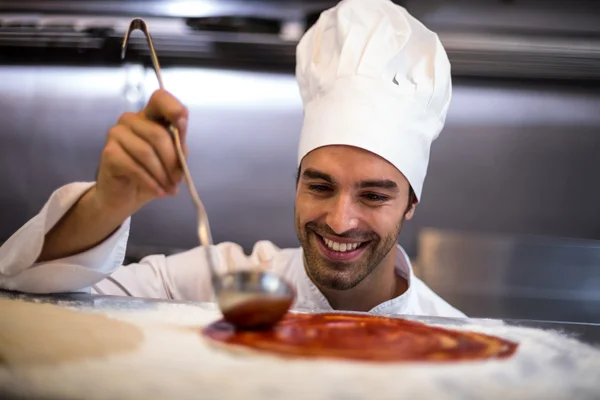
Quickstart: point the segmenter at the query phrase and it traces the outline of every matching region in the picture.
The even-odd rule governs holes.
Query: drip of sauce
[[[516,350],[517,344],[492,336],[471,332],[455,331],[397,318],[388,318],[379,316],[336,313],[310,314],[288,313],[282,321],[269,330],[237,330],[229,323],[224,320],[218,321],[204,328],[203,335],[215,341],[230,345],[243,347],[280,356],[298,358],[328,358],[361,361],[381,362],[481,360],[510,357]]]

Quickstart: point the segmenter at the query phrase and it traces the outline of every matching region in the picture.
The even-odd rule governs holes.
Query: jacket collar
[[[410,259],[402,247],[397,244],[398,250],[395,262],[395,268],[396,274],[407,280],[408,286],[407,291],[395,298],[389,300],[373,308],[369,312],[375,314],[405,314],[410,308],[411,301],[414,301],[414,274]],[[299,261],[301,264],[298,269],[298,288],[298,299],[293,309],[300,310],[312,311],[317,310],[332,311],[333,309],[325,297],[308,276],[305,270],[303,262],[304,258],[302,250]]]

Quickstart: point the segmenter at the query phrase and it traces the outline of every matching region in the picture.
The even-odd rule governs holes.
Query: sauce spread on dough
[[[328,358],[379,362],[480,360],[494,358],[507,358],[515,352],[517,344],[498,338],[473,332],[457,331],[434,327],[418,322],[378,316],[335,313],[301,314],[288,313],[282,321],[270,330],[236,331],[233,326],[225,321],[218,321],[208,326],[203,330],[203,334],[212,340],[230,345],[239,346],[280,356],[308,358]]]

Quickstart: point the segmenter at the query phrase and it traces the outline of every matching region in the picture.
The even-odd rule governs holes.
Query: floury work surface
[[[419,236],[425,226],[456,231],[523,234],[598,239],[597,206],[600,202],[600,188],[596,183],[596,171],[600,171],[599,99],[596,88],[553,84],[457,80],[446,127],[433,146],[428,177],[415,219],[406,225],[400,240],[412,257],[418,258]],[[293,211],[296,165],[296,147],[303,116],[299,95],[293,75],[198,68],[165,68],[165,85],[190,108],[190,168],[208,212],[215,240],[238,242],[248,251],[256,240],[267,239],[282,247],[297,246],[293,223]],[[157,85],[152,72],[133,65],[120,68],[89,68],[0,66],[0,126],[0,165],[4,173],[0,175],[0,241],[5,240],[40,209],[52,191],[61,185],[78,180],[93,181],[106,132],[122,112],[139,110]],[[194,209],[184,190],[179,197],[151,203],[134,217],[129,244],[133,259],[148,253],[177,251],[196,245]],[[529,310],[516,303],[492,316],[499,317],[530,317],[547,308],[548,299]],[[565,286],[584,288],[599,280],[600,268],[594,268],[579,282],[567,273],[563,274]],[[533,265],[528,275],[559,274],[571,266],[566,260],[549,271],[542,265]],[[577,317],[581,321],[596,321],[590,313]],[[488,298],[496,304],[501,293]],[[546,292],[560,302],[558,294]],[[489,316],[484,308],[477,315]],[[480,289],[490,282],[484,280]]]
[[[97,399],[120,398],[126,399],[173,398],[268,398],[279,399],[329,398],[384,399],[402,397],[422,399],[462,399],[467,397],[497,399],[561,399],[565,398],[596,399],[600,387],[597,378],[600,368],[600,350],[570,335],[553,330],[528,328],[498,321],[411,317],[411,319],[451,329],[473,331],[500,337],[519,343],[517,352],[509,359],[453,363],[410,363],[384,364],[325,360],[289,360],[258,353],[242,353],[210,344],[200,334],[202,327],[221,317],[214,305],[86,296],[23,296],[0,291],[0,321],[8,322],[13,335],[26,326],[25,334],[10,338],[23,347],[19,353],[5,348],[0,366],[0,394],[5,398],[31,397],[52,399],[75,398]],[[65,346],[64,336],[72,338],[68,351],[58,354],[46,345]],[[61,325],[68,326],[60,335],[46,334],[40,342],[41,333]],[[79,340],[91,324],[95,327],[86,340]],[[44,303],[55,303],[61,307],[56,308]]]

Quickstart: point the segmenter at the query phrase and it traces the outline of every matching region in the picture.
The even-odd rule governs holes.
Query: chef
[[[225,242],[214,246],[219,272],[251,268],[262,263],[294,285],[297,291],[296,309],[361,311],[379,313],[464,317],[462,313],[443,300],[414,275],[410,261],[397,241],[404,222],[411,219],[421,198],[432,143],[442,130],[451,98],[450,64],[439,38],[401,7],[388,0],[343,0],[336,6],[323,12],[317,23],[308,30],[297,46],[296,76],[304,106],[304,118],[298,149],[298,172],[295,205],[295,228],[302,248],[281,249],[269,241],[259,241],[248,257],[236,243]],[[205,249],[200,247],[173,256],[153,255],[129,266],[122,266],[127,245],[131,215],[153,199],[176,195],[182,176],[170,136],[158,121],[167,119],[178,127],[185,141],[188,111],[172,94],[158,90],[139,114],[125,113],[108,132],[96,182],[76,182],[60,188],[53,193],[39,214],[30,220],[0,247],[0,288],[35,293],[77,292],[196,301],[213,300]]]

